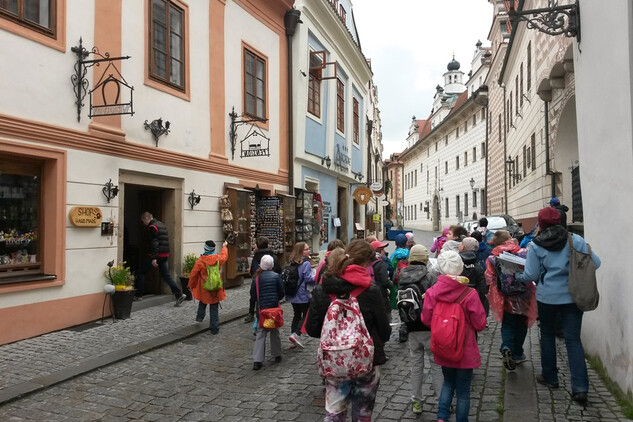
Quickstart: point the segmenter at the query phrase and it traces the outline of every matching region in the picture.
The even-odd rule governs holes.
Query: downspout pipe
[[[504,204],[505,214],[508,214],[508,184],[509,182],[508,177],[508,173],[505,168],[506,164],[505,163],[506,157],[508,156],[507,151],[507,143],[508,121],[507,117],[506,94],[506,88],[505,84],[502,85],[503,91],[503,102],[504,122],[504,126],[503,128],[504,132],[503,136],[504,144],[503,164],[504,168]]]
[[[488,103],[487,102],[484,109],[485,111],[486,117],[485,132],[486,130],[485,143],[485,165],[484,196],[482,199],[482,209],[480,210],[483,215],[488,215],[488,185],[489,163],[489,120],[490,120]]]
[[[288,185],[289,195],[294,195],[294,136],[293,129],[294,125],[293,108],[293,67],[292,38],[296,31],[297,25],[303,22],[300,20],[301,12],[293,7],[284,14],[284,23],[287,40],[288,70],[287,68],[288,82],[288,96],[287,100],[288,106],[288,137],[289,159],[289,168]]]

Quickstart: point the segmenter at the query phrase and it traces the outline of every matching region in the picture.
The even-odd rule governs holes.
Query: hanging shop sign
[[[108,52],[101,54],[96,46],[89,50],[82,46],[82,38],[80,38],[79,45],[71,47],[71,51],[78,57],[74,67],[75,72],[71,77],[75,98],[75,103],[78,121],[80,121],[81,111],[86,94],[90,94],[90,107],[88,117],[118,115],[128,114],[133,115],[133,87],[128,84],[114,63],[118,61],[127,60],[131,56],[111,57]],[[108,63],[93,89],[89,90],[89,82],[86,77],[87,69],[101,63]],[[90,55],[97,58],[88,60]]]
[[[341,145],[343,146],[337,144],[335,148],[334,161],[334,165],[340,169],[345,170],[349,168],[351,161],[350,157],[347,154],[348,150],[346,145]]]
[[[232,111],[229,115],[231,121],[229,129],[229,135],[231,146],[232,159],[234,159],[237,139],[238,135],[238,128],[243,125],[247,125],[248,129],[246,134],[240,142],[241,151],[240,158],[247,157],[270,156],[270,138],[266,136],[262,129],[256,123],[266,123],[268,119],[254,118],[243,115],[238,115],[235,111],[233,106]]]
[[[375,182],[371,184],[369,188],[374,192],[378,192],[382,190],[382,183],[378,182]]]
[[[373,195],[370,189],[366,187],[362,186],[357,188],[356,188],[353,194],[354,199],[355,199],[358,204],[363,205],[367,204],[372,197]]]
[[[100,227],[102,219],[102,212],[100,208],[96,207],[78,206],[71,209],[69,213],[69,219],[72,224],[77,227]]]

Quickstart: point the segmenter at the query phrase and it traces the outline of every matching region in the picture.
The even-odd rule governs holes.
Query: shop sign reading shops
[[[71,209],[69,213],[69,219],[72,224],[77,227],[100,227],[102,219],[102,212],[100,208],[96,207],[78,206]]]

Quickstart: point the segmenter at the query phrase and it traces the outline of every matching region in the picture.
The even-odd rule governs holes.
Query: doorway
[[[336,228],[337,232],[336,231],[337,239],[341,239],[344,243],[348,243],[348,201],[347,188],[342,186],[337,186],[337,210],[338,216],[340,220],[340,226]]]
[[[170,246],[170,255],[168,263],[171,274],[176,280],[181,268],[182,232],[182,205],[176,206],[176,198],[182,198],[182,180],[162,178],[150,175],[135,174],[122,171],[119,179],[120,193],[123,197],[118,242],[119,246],[118,250],[119,260],[125,261],[133,273],[137,271],[143,260],[148,254],[147,229],[140,220],[141,214],[146,211],[165,224],[168,230]],[[158,295],[171,293],[167,285],[161,281],[157,269],[152,268],[146,275],[144,294]]]

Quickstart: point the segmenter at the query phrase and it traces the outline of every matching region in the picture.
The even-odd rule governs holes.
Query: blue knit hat
[[[398,234],[395,238],[395,243],[397,247],[405,247],[407,242],[407,237],[403,234]]]
[[[215,248],[216,246],[214,241],[210,240],[209,240],[205,242],[204,249],[205,253],[211,253],[215,252]]]

